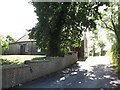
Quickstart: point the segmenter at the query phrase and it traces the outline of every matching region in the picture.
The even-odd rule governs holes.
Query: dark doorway
[[[20,54],[23,55],[25,54],[25,45],[21,45],[20,48]]]

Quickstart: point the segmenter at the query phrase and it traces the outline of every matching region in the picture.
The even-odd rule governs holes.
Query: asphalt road
[[[15,88],[116,88],[120,86],[120,81],[117,77],[117,74],[115,73],[113,68],[111,64],[110,63],[109,58],[106,56],[103,56],[99,57],[90,57],[84,62],[79,61],[73,65],[59,72],[48,76],[44,78],[41,78],[25,84],[18,87]]]

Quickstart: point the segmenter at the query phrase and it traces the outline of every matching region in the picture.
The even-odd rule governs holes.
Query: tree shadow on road
[[[80,67],[78,63],[77,63],[73,65],[72,66],[65,69],[60,73],[62,77],[56,81],[56,85],[59,84],[61,84],[61,88],[63,86],[66,88],[118,88],[120,85],[120,81],[117,77],[117,75],[114,71],[114,68],[112,66],[108,65],[108,66],[101,64],[95,66],[91,66],[91,70],[81,69],[81,65]]]
[[[42,78],[38,79],[26,84],[19,88],[29,88],[27,87],[32,88],[118,88],[120,84],[119,79],[117,79],[117,75],[114,71],[113,67],[109,65],[108,66],[100,64],[99,65],[91,66],[91,69],[89,70],[80,68],[82,67],[81,62],[80,63],[76,63],[68,67],[63,70],[53,74],[45,77],[46,78]]]

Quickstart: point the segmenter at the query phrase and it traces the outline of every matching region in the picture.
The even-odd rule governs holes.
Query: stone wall
[[[77,53],[73,52],[68,54],[67,54],[63,57],[50,57],[45,60],[37,60],[25,61],[25,64],[17,66],[14,66],[2,68],[2,88],[8,88],[24,83],[38,78],[58,71],[65,68],[74,63],[77,61]]]

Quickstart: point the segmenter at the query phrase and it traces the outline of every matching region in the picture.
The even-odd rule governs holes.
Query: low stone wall
[[[24,83],[38,78],[58,71],[65,68],[74,63],[77,61],[77,53],[73,52],[71,53],[66,54],[64,57],[50,57],[45,60],[37,60],[25,61],[25,64],[18,66],[14,66],[3,68],[2,69],[2,88],[8,88]]]

